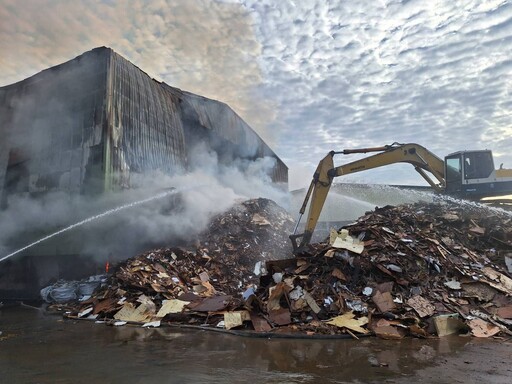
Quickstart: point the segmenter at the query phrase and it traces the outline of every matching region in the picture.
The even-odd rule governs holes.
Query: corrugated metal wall
[[[107,89],[108,94],[107,103],[108,129],[108,148],[112,149],[110,168],[111,172],[123,175],[122,182],[127,177],[130,171],[142,173],[146,171],[159,169],[167,173],[171,173],[185,169],[186,160],[185,142],[178,98],[167,92],[155,81],[134,65],[112,51],[110,56]]]

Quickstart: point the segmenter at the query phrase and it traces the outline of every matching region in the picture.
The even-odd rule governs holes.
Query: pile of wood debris
[[[409,335],[419,337],[442,336],[454,333],[468,333],[480,337],[512,334],[512,280],[510,276],[512,249],[512,217],[508,213],[472,205],[460,205],[449,201],[378,208],[338,231],[333,230],[330,239],[310,246],[307,251],[292,257],[287,237],[294,223],[285,211],[267,199],[248,200],[216,218],[193,250],[175,248],[156,250],[142,254],[117,266],[106,285],[86,301],[72,305],[70,317],[95,319],[118,325],[132,322],[149,326],[179,324],[270,335],[287,334],[333,336],[374,334],[383,338],[397,339]]]
[[[205,232],[198,237],[204,248],[214,255],[216,260],[225,263],[236,261],[236,265],[253,266],[255,262],[262,260],[280,259],[289,255],[289,248],[290,244],[288,236],[293,229],[294,222],[288,212],[269,199],[260,198],[240,202],[227,211],[213,218]]]

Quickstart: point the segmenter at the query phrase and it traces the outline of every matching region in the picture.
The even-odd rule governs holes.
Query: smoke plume
[[[237,200],[260,197],[267,197],[286,207],[288,203],[288,196],[286,192],[272,184],[269,176],[275,160],[270,158],[263,158],[253,161],[238,160],[228,165],[219,164],[216,153],[209,149],[207,143],[200,143],[190,156],[194,159],[190,172],[170,176],[158,172],[131,176],[132,189],[102,195],[95,197],[80,195],[73,196],[63,192],[52,192],[36,198],[18,195],[10,197],[8,209],[2,212],[0,223],[0,257],[65,227],[110,209],[152,197],[174,188],[176,193],[135,207],[126,209],[83,225],[48,241],[52,245],[51,249],[75,249],[79,246],[79,251],[93,256],[98,260],[118,260],[126,258],[152,246],[166,246],[186,244],[196,239],[197,235],[206,229],[211,218],[232,206]]]

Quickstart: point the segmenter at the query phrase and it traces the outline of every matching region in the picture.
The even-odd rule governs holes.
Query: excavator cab
[[[448,194],[462,197],[479,198],[493,192],[495,185],[496,178],[492,153],[490,150],[478,150],[476,151],[461,151],[450,154],[445,157],[445,175],[446,183],[445,192]]]

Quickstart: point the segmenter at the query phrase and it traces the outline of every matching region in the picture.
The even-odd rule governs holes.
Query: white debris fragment
[[[255,264],[255,267],[253,272],[256,276],[260,276],[260,275],[262,272],[262,263],[263,262],[259,261]]]
[[[324,303],[326,306],[330,306],[334,301],[332,297],[328,296],[328,297],[324,299]]]
[[[512,256],[505,256],[505,263],[507,267],[509,273],[512,273]]]
[[[246,289],[246,290],[242,295],[243,299],[246,300],[251,296],[255,294],[255,286],[250,286],[250,287]]]
[[[455,290],[460,290],[461,288],[461,283],[455,280],[451,280],[446,282],[445,281],[444,285],[449,288]]]
[[[127,322],[125,321],[117,321],[112,324],[115,326],[122,326],[127,324]]]
[[[158,321],[149,322],[142,325],[143,328],[156,327],[160,327],[161,323],[160,320],[156,320]]]
[[[272,276],[275,283],[277,284],[283,281],[282,280],[283,275],[284,274],[280,273],[277,272],[272,275]]]
[[[289,298],[293,300],[297,300],[303,296],[303,290],[301,286],[296,286],[289,294]]]
[[[364,295],[368,297],[372,295],[373,291],[374,290],[370,287],[365,287],[362,292],[363,294]]]
[[[360,300],[345,300],[345,304],[346,304],[348,308],[356,312],[360,312],[360,313],[364,314],[368,312],[368,309],[366,303],[365,303]]]
[[[400,273],[402,272],[402,268],[394,264],[389,264],[385,266],[387,267],[386,268],[391,271],[395,272]]]
[[[93,311],[93,307],[90,307],[86,309],[81,312],[78,313],[78,317],[80,318],[83,317],[88,314],[92,312]]]
[[[393,231],[386,227],[382,227],[382,231],[383,230],[388,233],[391,234],[395,235],[393,234],[395,234]]]

